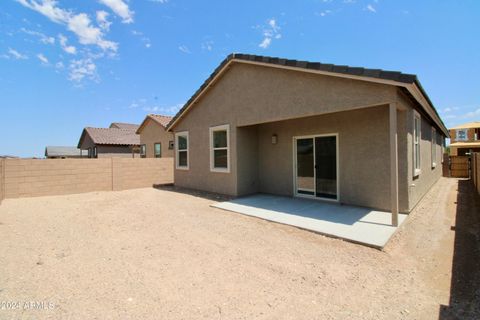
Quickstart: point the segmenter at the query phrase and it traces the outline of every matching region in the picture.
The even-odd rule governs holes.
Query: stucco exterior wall
[[[298,136],[326,134],[338,134],[339,164],[340,202],[386,210],[390,210],[390,179],[388,106],[377,107],[299,119],[278,122],[260,125],[258,129],[258,145],[259,155],[258,168],[260,185],[259,192],[290,196],[294,195],[294,180],[293,137]],[[400,211],[406,211],[408,204],[405,192],[399,195]],[[272,144],[270,138],[275,133],[278,137],[278,144]]]
[[[414,104],[403,99],[398,100],[407,110],[406,112],[407,142],[407,149],[408,153],[407,158],[408,169],[406,175],[408,179],[408,196],[409,202],[408,207],[410,212],[427,192],[438,180],[442,175],[442,145],[444,137],[437,127],[437,139],[435,144],[436,160],[436,166],[432,168],[432,158],[431,147],[432,133],[431,131],[433,123],[429,121],[424,115],[421,115],[421,126],[420,159],[421,172],[419,176],[414,176],[413,159],[413,148],[414,110]]]
[[[132,158],[132,146],[116,146],[102,145],[98,145],[97,148],[97,157],[100,158],[110,158],[114,157],[123,158]],[[140,158],[140,154],[135,152],[134,157],[136,158]]]
[[[237,195],[241,196],[256,193],[260,191],[259,170],[259,149],[258,126],[250,126],[246,127],[237,128],[237,157],[236,161],[238,170],[237,174],[238,178],[237,185]]]
[[[387,104],[396,100],[396,89],[391,86],[355,80],[309,74],[301,72],[241,64],[233,64],[217,83],[198,101],[173,129],[176,132],[189,131],[189,170],[175,170],[175,185],[231,195],[245,194],[248,190],[246,184],[259,185],[254,181],[255,171],[247,165],[241,168],[237,166],[237,160],[241,155],[237,153],[237,134],[248,135],[235,127],[309,116],[362,108],[366,106]],[[230,155],[231,167],[230,173],[222,173],[210,172],[209,127],[230,123]],[[238,170],[249,171],[248,179],[244,176],[237,178]],[[240,144],[248,144],[247,139],[240,138]],[[251,182],[241,181],[245,179]]]
[[[173,157],[173,149],[169,149],[169,142],[174,140],[172,133],[165,131],[165,128],[158,123],[148,118],[147,122],[143,128],[140,133],[140,143],[146,145],[146,158],[154,158],[154,143],[161,143],[161,157]]]

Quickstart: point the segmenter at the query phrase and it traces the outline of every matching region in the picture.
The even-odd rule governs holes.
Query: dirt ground
[[[469,188],[469,181],[442,178],[425,197],[383,251],[329,238],[299,229],[209,207],[215,199],[175,190],[141,189],[117,192],[103,192],[64,196],[5,200],[0,207],[0,319],[470,319],[478,318],[480,271],[479,199]]]

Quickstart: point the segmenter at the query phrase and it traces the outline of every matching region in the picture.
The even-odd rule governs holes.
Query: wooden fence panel
[[[451,177],[462,178],[468,178],[470,177],[469,170],[470,170],[469,165],[469,157],[467,156],[451,156],[450,159],[450,171]]]

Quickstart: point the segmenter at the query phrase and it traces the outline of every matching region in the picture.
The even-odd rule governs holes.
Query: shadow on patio
[[[450,297],[449,306],[440,306],[440,312],[439,319],[443,320],[452,319],[480,319],[480,197],[475,190],[472,181],[468,180],[459,180],[458,187],[456,218],[455,226],[451,229],[455,231],[455,238]]]

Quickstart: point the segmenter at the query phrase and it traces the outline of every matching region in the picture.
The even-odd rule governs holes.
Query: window
[[[414,176],[418,176],[421,172],[420,157],[420,151],[421,129],[421,117],[419,113],[415,111],[414,116],[414,121],[413,148],[413,160]]]
[[[93,158],[97,158],[97,148],[96,145],[93,149]]]
[[[141,158],[145,158],[146,156],[146,145],[144,144],[142,144],[140,148],[140,154]]]
[[[437,136],[436,130],[433,126],[431,132],[431,138],[431,167],[434,168],[436,167],[436,154]]]
[[[174,148],[174,141],[169,141],[169,145],[168,148],[169,150],[173,150]]]
[[[161,143],[155,143],[154,146],[154,154],[155,158],[160,158],[161,156]]]
[[[92,148],[88,148],[88,158],[92,158]]]
[[[210,167],[211,171],[218,172],[230,172],[229,161],[229,125],[221,125],[223,126],[211,127],[210,130]]]
[[[176,168],[185,170],[189,169],[189,139],[188,132],[179,132],[175,134],[176,156]]]
[[[457,129],[456,132],[456,141],[467,141],[467,129]]]

